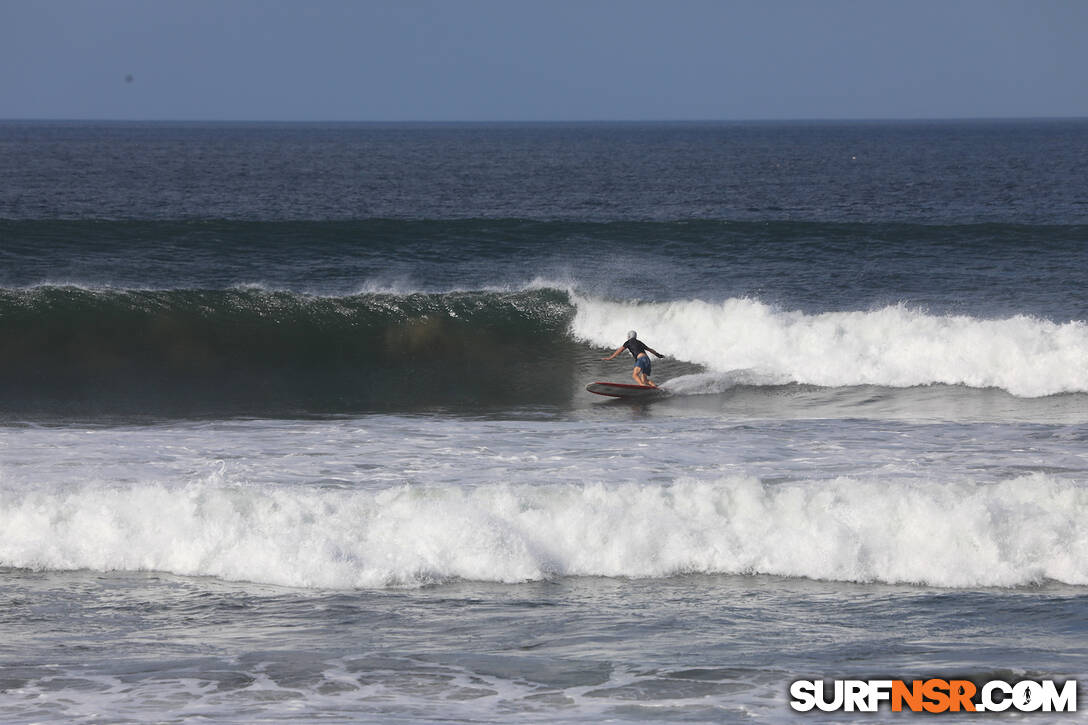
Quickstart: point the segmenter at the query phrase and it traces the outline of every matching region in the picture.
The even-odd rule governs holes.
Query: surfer
[[[608,357],[603,358],[604,362],[612,360],[624,350],[628,350],[635,359],[635,365],[632,374],[633,378],[638,384],[651,387],[658,387],[650,378],[652,367],[650,358],[646,353],[651,353],[659,358],[666,357],[637,339],[637,332],[633,330],[628,332],[626,342]]]

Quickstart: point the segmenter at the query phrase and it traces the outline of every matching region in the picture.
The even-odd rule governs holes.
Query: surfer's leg
[[[642,355],[636,359],[636,364],[633,373],[633,377],[640,385],[656,387],[649,379],[651,365],[648,356]]]

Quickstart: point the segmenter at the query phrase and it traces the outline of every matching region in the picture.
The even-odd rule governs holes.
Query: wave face
[[[773,575],[862,582],[915,583],[953,587],[1028,585],[1050,580],[1076,585],[1088,585],[1088,539],[1078,533],[1088,513],[1088,487],[1041,473],[991,484],[862,480],[848,477],[771,485],[746,477],[653,484],[480,485],[472,488],[403,487],[372,491],[230,485],[210,480],[173,488],[163,485],[87,485],[52,491],[0,492],[0,565],[41,570],[148,570],[303,587],[343,588],[423,585],[456,579],[513,582],[568,576],[657,577],[688,573]]]
[[[618,330],[635,329],[656,349],[749,384],[800,383],[831,387],[866,385],[905,387],[933,384],[963,385],[975,388],[1001,388],[1017,396],[1030,397],[1088,391],[1088,325],[1083,320],[1058,323],[1026,316],[990,320],[961,315],[933,315],[900,304],[870,311],[808,313],[777,310],[755,299],[731,299],[718,304],[699,301],[630,304],[576,299],[577,309],[571,328],[577,337],[602,346],[614,345]],[[676,392],[710,392],[715,386],[703,379],[678,381],[669,386]]]
[[[552,290],[505,293],[367,294],[343,297],[322,297],[250,289],[218,291],[135,291],[91,290],[69,287],[41,287],[0,293],[0,391],[8,410],[184,414],[290,412],[330,412],[466,404],[487,405],[548,402],[555,387],[575,377],[562,365],[570,356],[558,355],[559,364],[545,365],[547,348],[572,344],[565,334],[570,312],[565,294]]]

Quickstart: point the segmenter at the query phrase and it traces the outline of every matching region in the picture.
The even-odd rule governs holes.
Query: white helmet
[[[629,330],[627,334],[627,338],[628,340],[637,338],[637,332],[633,330]]]

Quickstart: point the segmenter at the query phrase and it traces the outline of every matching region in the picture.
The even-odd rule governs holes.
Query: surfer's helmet
[[[627,338],[628,340],[637,338],[637,332],[633,330],[629,330],[627,334]]]

